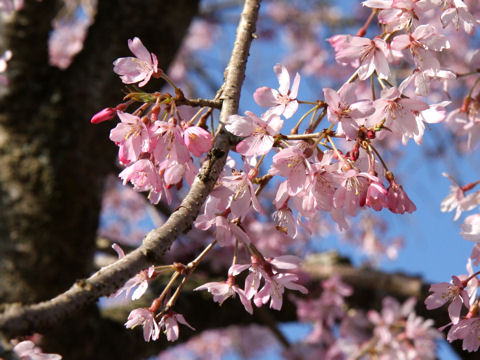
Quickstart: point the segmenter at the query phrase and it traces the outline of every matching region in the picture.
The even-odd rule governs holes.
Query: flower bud
[[[99,112],[94,115],[91,119],[91,123],[93,124],[97,124],[114,118],[116,113],[116,110],[112,108],[105,108]]]

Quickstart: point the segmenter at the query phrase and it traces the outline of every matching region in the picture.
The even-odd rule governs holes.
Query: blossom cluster
[[[59,360],[63,357],[57,354],[45,353],[30,340],[25,340],[18,343],[14,346],[13,351],[17,357],[21,360]]]
[[[286,289],[296,290],[305,294],[309,291],[297,282],[300,277],[291,271],[297,269],[300,259],[294,256],[285,255],[271,259],[263,259],[258,256],[252,256],[250,264],[235,264],[230,268],[228,280],[224,283],[214,282],[207,283],[194,290],[207,290],[214,295],[214,301],[219,302],[221,305],[227,298],[238,294],[241,301],[244,306],[246,311],[253,315],[251,300],[258,307],[262,306],[270,301],[270,308],[277,310],[281,310],[283,299],[283,294]],[[250,274],[246,277],[244,289],[239,288],[235,283],[235,276],[248,269]],[[259,287],[263,279],[263,287]]]
[[[364,28],[356,35],[335,35],[329,39],[338,64],[353,68],[353,75],[338,89],[324,88],[320,99],[312,101],[301,100],[299,72],[292,78],[286,66],[277,63],[273,68],[280,84],[277,89],[262,85],[252,94],[256,104],[266,109],[261,115],[247,109],[244,115],[231,115],[224,124],[217,124],[241,139],[234,148],[242,160],[229,159],[194,224],[194,228],[214,234],[214,240],[205,250],[205,254],[216,244],[225,249],[235,249],[225,281],[202,284],[195,290],[207,290],[220,305],[228,298],[238,296],[246,311],[253,314],[254,308],[269,304],[271,309],[281,310],[285,288],[304,293],[308,290],[299,283],[299,260],[294,256],[268,253],[270,249],[261,247],[262,242],[254,226],[269,207],[273,213],[266,225],[271,236],[281,236],[289,244],[294,244],[305,233],[315,235],[319,213],[327,213],[340,230],[347,230],[351,219],[364,209],[388,210],[396,214],[412,213],[416,207],[387,165],[385,153],[391,144],[407,144],[411,139],[420,146],[428,124],[447,122],[449,126],[461,126],[471,147],[477,140],[477,125],[464,125],[478,120],[469,117],[477,100],[472,96],[475,84],[459,110],[448,115],[446,108],[451,102],[446,93],[432,101],[426,97],[440,83],[444,88],[459,75],[447,65],[452,46],[445,33],[452,28],[472,34],[477,22],[462,1],[419,0],[369,0],[362,3],[376,14],[384,32],[369,39]],[[125,102],[97,113],[90,121],[95,124],[118,117],[120,122],[110,133],[110,139],[119,147],[118,160],[124,168],[119,176],[125,184],[131,182],[135,190],[149,192],[148,199],[155,204],[164,199],[171,205],[173,191],[192,184],[198,171],[195,161],[212,148],[214,121],[209,132],[204,116],[211,113],[202,108],[192,118],[184,119],[177,107],[185,98],[182,92],[158,66],[156,55],[149,52],[137,37],[127,43],[134,56],[117,59],[114,63],[114,70],[125,84],[137,84],[141,88],[152,79],[162,78],[175,88],[175,97],[166,92],[147,93],[136,87],[125,98]],[[431,329],[431,323],[413,315],[410,302],[402,307],[391,300],[385,300],[384,313],[369,313],[368,319],[378,330],[374,347],[391,357],[411,350],[414,354],[431,345],[437,333]],[[162,326],[166,331],[168,340],[178,339],[178,323],[189,326],[184,317],[171,309],[184,282],[170,298],[167,293],[179,275],[186,281],[203,257],[203,253],[187,266],[173,263],[169,268],[173,273],[171,282],[150,308],[139,308],[132,311],[126,324],[129,329],[142,324],[146,341],[158,339]],[[319,335],[344,317],[342,299],[350,292],[340,286],[331,294],[326,290],[318,305],[322,310],[330,308],[313,322]],[[136,299],[143,295],[157,271],[152,267],[143,271],[119,289]],[[478,197],[465,196],[463,187],[442,207],[464,211],[477,204]],[[465,222],[464,233],[476,240],[480,226],[476,217]],[[455,330],[460,318],[459,307],[467,302],[467,290],[453,306]],[[266,185],[276,183],[271,201],[265,194]],[[350,339],[353,348],[359,350],[364,340]],[[239,286],[239,275],[248,270],[244,286]],[[395,67],[401,67],[406,76],[400,80]],[[399,333],[392,333],[399,323],[406,324]],[[450,339],[461,337],[460,332],[451,330]],[[429,307],[436,306],[439,301],[428,300]],[[248,256],[236,257],[240,248]],[[263,174],[263,165],[270,163]],[[128,109],[139,103],[135,110]]]
[[[383,300],[381,312],[371,310],[367,313],[356,309],[349,309],[346,303],[346,298],[352,294],[352,288],[344,283],[336,276],[322,282],[323,291],[318,299],[304,300],[297,300],[297,315],[302,322],[311,323],[313,327],[311,332],[307,337],[304,342],[295,344],[293,348],[286,352],[287,359],[295,359],[301,354],[302,358],[341,359],[352,359],[356,358],[367,359],[435,359],[435,340],[440,338],[440,334],[433,326],[433,321],[424,319],[416,315],[414,310],[415,300],[411,299],[400,305],[395,299],[387,297]]]
[[[132,113],[125,112],[130,102],[120,104],[115,108],[106,108],[93,116],[91,122],[96,124],[118,116],[120,122],[110,133],[110,138],[119,148],[118,156],[120,163],[126,167],[119,175],[125,184],[130,181],[136,190],[149,192],[149,200],[155,204],[159,202],[163,195],[170,204],[171,200],[170,188],[174,187],[181,188],[184,176],[187,183],[191,184],[198,170],[193,161],[193,157],[200,157],[211,148],[213,136],[203,128],[182,121],[171,97],[162,100],[160,94],[155,98],[148,99],[152,102],[146,112],[141,107]],[[140,82],[140,86],[145,85],[150,79],[152,75],[159,73],[157,57],[145,48],[139,38],[129,39],[129,48],[137,56],[117,59],[114,63],[114,71],[119,74],[123,82],[128,84]]]
[[[462,349],[469,351],[477,351],[480,346],[480,334],[478,330],[480,326],[480,317],[478,304],[480,300],[477,296],[479,281],[477,277],[480,272],[474,272],[473,265],[478,266],[480,262],[480,214],[474,214],[466,217],[462,225],[460,234],[467,240],[474,241],[475,244],[467,263],[467,275],[453,275],[450,283],[445,282],[433,284],[430,288],[431,293],[425,301],[427,309],[434,309],[448,304],[448,314],[451,321],[442,328],[450,327],[447,337],[447,341],[463,340]],[[442,174],[452,182],[449,195],[441,202],[441,211],[446,212],[455,211],[454,220],[458,220],[463,212],[475,209],[480,203],[480,191],[471,192],[480,182],[478,181],[461,186],[447,173]]]
[[[467,264],[468,275],[461,275],[457,276],[453,275],[450,283],[443,282],[432,285],[428,291],[433,292],[426,298],[425,302],[427,309],[436,309],[448,303],[448,312],[451,322],[442,327],[441,330],[450,326],[447,337],[447,341],[463,340],[462,349],[469,351],[477,351],[480,346],[480,335],[479,331],[480,317],[478,311],[478,303],[477,292],[479,284],[477,277],[479,272],[474,273],[473,270],[472,262],[477,265],[480,261],[480,247],[476,245]]]
[[[466,194],[471,190],[475,188],[480,182],[478,181],[461,186],[448,174],[444,173],[443,175],[451,180],[452,184],[450,187],[450,194],[441,202],[441,212],[448,212],[455,211],[454,220],[458,220],[462,213],[463,212],[472,210],[480,205],[480,190]],[[466,240],[475,241],[480,241],[480,214],[474,214],[466,217],[463,224],[461,226],[461,234]]]

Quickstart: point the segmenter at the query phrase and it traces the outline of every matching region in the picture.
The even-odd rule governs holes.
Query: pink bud
[[[109,108],[105,108],[99,112],[94,115],[91,119],[91,123],[93,124],[97,124],[107,120],[113,119],[114,118],[116,113],[116,109]]]

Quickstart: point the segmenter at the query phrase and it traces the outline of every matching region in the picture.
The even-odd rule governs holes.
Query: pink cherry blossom
[[[423,101],[417,98],[408,98],[403,96],[397,88],[393,87],[382,91],[382,97],[374,101],[376,111],[369,120],[373,125],[385,121],[384,125],[392,131],[393,133],[402,138],[402,142],[405,146],[409,138],[413,138],[417,143],[420,143],[425,129],[422,119],[417,116],[419,112],[429,109],[429,106]]]
[[[476,316],[471,318],[461,320],[450,329],[447,336],[447,340],[451,342],[455,340],[463,340],[462,349],[470,352],[477,351],[480,345],[480,317]]]
[[[274,143],[274,136],[278,135],[283,125],[283,121],[278,114],[271,112],[266,113],[260,118],[248,110],[245,114],[248,116],[244,117],[237,115],[231,115],[228,119],[225,128],[234,135],[241,136],[246,138],[236,145],[236,151],[241,154],[248,157],[264,155],[270,151]]]
[[[474,246],[471,253],[470,257],[474,265],[477,266],[480,264],[480,243],[476,242]]]
[[[209,151],[212,145],[213,137],[209,132],[202,128],[195,126],[190,126],[184,130],[184,141],[186,146],[191,153],[195,156],[199,157],[204,153]]]
[[[127,298],[131,296],[131,300],[138,300],[144,295],[148,288],[148,281],[154,278],[155,268],[152,264],[152,266],[142,271],[132,278],[127,281],[124,285],[115,292],[113,296],[115,297],[120,296],[124,291]]]
[[[413,298],[408,299],[404,304],[399,304],[397,300],[387,296],[382,302],[382,309],[380,313],[373,310],[368,311],[368,318],[375,326],[374,333],[379,339],[379,343],[382,345],[391,346],[392,342],[396,341],[396,334],[399,328],[398,326],[399,322],[403,323],[405,318],[411,313],[413,312],[416,300]]]
[[[131,311],[125,324],[125,328],[133,328],[139,325],[143,325],[143,330],[144,340],[148,342],[150,339],[155,340],[159,339],[160,332],[160,328],[156,321],[152,312],[147,309],[143,308],[138,308]]]
[[[232,266],[229,270],[229,274],[227,282],[210,282],[198,287],[194,289],[194,291],[201,290],[206,290],[213,295],[213,300],[221,305],[222,305],[224,301],[230,297],[235,297],[235,294],[239,294],[238,295],[247,312],[253,315],[253,309],[250,301],[245,294],[244,290],[240,288],[235,284],[235,280],[233,275],[238,269]]]
[[[429,291],[433,293],[426,298],[425,302],[427,309],[431,310],[440,307],[449,301],[448,312],[453,324],[459,323],[461,308],[462,310],[462,304],[469,308],[469,298],[468,293],[464,290],[464,286],[461,280],[457,276],[452,276],[453,284],[444,282],[431,285]]]
[[[135,56],[136,57],[128,57],[120,58],[114,61],[114,72],[118,74],[122,80],[123,83],[128,84],[141,82],[137,85],[141,87],[147,84],[151,77],[153,75],[158,72],[158,61],[156,55],[152,53],[149,53],[139,38],[137,37],[128,40],[128,47]]]
[[[464,105],[460,108],[454,110],[449,113],[446,119],[447,123],[457,135],[467,135],[467,149],[473,149],[480,140],[480,102],[475,99],[467,98],[468,101],[464,101]]]
[[[160,179],[157,171],[154,165],[150,160],[146,159],[140,159],[123,170],[119,175],[122,180],[124,185],[129,181],[133,184],[135,189],[139,191],[147,191],[151,190],[156,191],[160,191]]]
[[[312,164],[313,174],[313,179],[310,185],[306,191],[299,193],[298,197],[294,197],[294,202],[299,212],[306,217],[314,217],[317,212],[321,210],[329,212],[334,210],[333,202],[333,198],[336,189],[344,179],[343,175],[338,173],[338,167],[341,165],[339,161],[335,164],[331,164],[334,155],[333,151],[328,151],[324,153],[320,162],[316,162]],[[280,187],[277,196],[280,194]]]
[[[336,53],[343,50],[343,49],[348,48],[352,40],[352,35],[347,35],[337,34],[328,39],[327,40],[333,48],[335,52]],[[343,65],[347,65],[349,64],[354,67],[358,67],[360,63],[358,58],[353,58],[349,57],[343,60],[345,60],[346,61],[342,61],[338,59],[336,59],[336,61]]]
[[[461,28],[468,34],[473,34],[475,30],[475,26],[478,22],[478,20],[474,19],[467,6],[462,0],[442,0],[443,4],[442,8],[443,12],[441,16],[443,27],[447,27],[451,23],[454,25],[457,31]]]
[[[456,76],[453,72],[446,70],[440,70],[431,68],[424,70],[419,69],[421,68],[415,68],[412,72],[408,77],[403,80],[399,87],[400,92],[404,93],[406,88],[413,82],[415,89],[415,94],[421,96],[426,96],[430,93],[431,80],[436,79],[442,82],[446,86],[447,80],[451,80],[456,78]]]
[[[177,124],[175,119],[172,117],[167,122],[163,121],[155,121],[151,130],[157,136],[157,140],[153,150],[154,157],[158,162],[169,161],[176,161],[179,163],[185,163],[191,158],[190,153],[184,141],[183,129]]]
[[[434,345],[436,340],[441,339],[441,334],[433,326],[433,320],[425,320],[421,317],[417,316],[414,311],[415,299],[411,298],[401,305],[394,298],[386,297],[382,303],[382,309],[380,313],[372,310],[368,312],[368,318],[374,325],[373,333],[375,336],[375,351],[382,355],[378,359],[435,359],[436,355]]]
[[[154,278],[155,272],[155,268],[153,265],[147,269],[143,270],[134,277],[130,279],[120,288],[111,296],[116,297],[125,291],[125,296],[128,298],[133,289],[136,288],[131,297],[132,300],[136,300],[140,298],[145,293],[148,288],[148,281]],[[112,247],[117,253],[119,260],[126,256],[122,248],[117,244],[113,242]]]
[[[476,241],[476,242],[480,241],[480,214],[474,214],[467,217],[464,222],[461,226],[461,231],[460,233],[464,239],[471,241]]]
[[[231,246],[235,243],[235,239],[236,239],[247,245],[250,243],[250,239],[249,235],[242,230],[239,226],[226,217],[221,215],[214,215],[212,218],[209,214],[204,214],[199,216],[195,224],[198,229],[204,230],[208,229],[213,225],[215,225],[216,231],[216,239],[220,246]]]
[[[179,328],[178,323],[182,324],[188,327],[195,332],[195,328],[190,325],[185,319],[183,315],[170,310],[167,314],[163,315],[159,323],[160,328],[165,328],[165,332],[167,337],[167,340],[172,342],[177,340],[179,336]]]
[[[168,159],[168,158],[159,164],[159,171],[161,175],[163,172],[163,177],[167,190],[174,186],[180,189],[182,185],[183,179],[185,179],[186,183],[190,185],[193,183],[195,177],[198,172],[198,170],[191,159],[189,159],[185,162],[181,163],[176,160]]]
[[[439,52],[450,47],[450,43],[444,35],[439,34],[435,27],[427,24],[419,26],[410,34],[404,34],[394,37],[391,43],[391,49],[399,51],[408,47],[418,67],[423,70],[431,69],[435,70],[439,70],[440,64],[434,52],[432,51]]]
[[[55,354],[51,354],[43,353],[41,349],[35,345],[32,341],[28,340],[20,342],[14,346],[13,351],[17,357],[21,360],[58,360],[62,359],[62,356]]]
[[[265,278],[265,284],[257,293],[254,298],[254,302],[257,307],[259,307],[265,304],[270,300],[270,308],[277,310],[281,310],[283,302],[283,295],[285,288],[299,291],[304,294],[308,293],[307,289],[301,285],[297,284],[298,276],[294,274],[284,273],[277,273],[271,277]]]
[[[358,208],[365,205],[369,179],[373,181],[379,181],[376,177],[364,172],[359,173],[355,170],[351,169],[344,174],[344,179],[335,192],[333,199],[333,206],[338,209],[344,208],[346,212],[352,216],[355,216]]]
[[[78,17],[73,17],[67,21],[63,20],[64,21],[53,20],[53,30],[50,35],[48,43],[49,61],[50,65],[55,66],[63,70],[68,68],[77,54],[82,50],[89,26],[92,24],[92,17],[89,15],[86,16]]]
[[[405,326],[405,335],[413,344],[415,352],[420,355],[421,354],[422,358],[429,359],[435,359],[437,355],[435,349],[435,342],[442,338],[442,334],[434,327],[434,322],[431,318],[426,320],[414,313],[409,313]],[[409,353],[413,353],[411,350]]]
[[[336,51],[335,58],[338,63],[347,63],[355,66],[358,60],[360,62],[360,66],[358,68],[358,76],[360,80],[367,80],[375,70],[380,79],[387,79],[390,75],[390,71],[387,59],[389,53],[387,43],[382,39],[377,37],[372,40],[371,39],[355,36],[345,36],[342,42],[336,44],[335,51]]]
[[[305,152],[298,147],[290,147],[283,149],[273,157],[273,162],[269,171],[269,175],[280,175],[286,177],[288,194],[292,196],[296,195],[301,191],[307,188],[311,182],[312,178],[312,173],[311,164],[306,160]]]
[[[255,190],[247,172],[236,172],[229,176],[222,177],[222,184],[228,189],[232,191],[230,206],[233,218],[239,217],[243,219],[249,212],[252,206],[257,212],[262,213],[262,208],[255,194]],[[244,170],[248,171],[248,167]]]
[[[226,188],[225,186],[221,185],[223,176],[221,176],[218,181],[218,186],[210,193],[205,202],[203,208],[203,213],[200,214],[195,222],[196,227],[202,230],[206,230],[215,224],[218,214],[222,214],[226,212],[231,200],[231,189]]]
[[[333,85],[341,73],[347,80],[338,90],[323,88],[324,102],[315,97],[290,136],[281,135],[283,122],[295,115],[301,102],[298,98],[300,74],[292,79],[285,65],[274,65],[280,88],[259,87],[253,96],[257,104],[268,109],[261,117],[247,110],[244,116],[232,115],[219,125],[242,139],[236,145],[238,161],[221,170],[215,168],[213,180],[222,171],[211,192],[197,188],[179,205],[186,191],[175,196],[175,204],[182,213],[191,196],[207,197],[194,226],[214,237],[220,248],[212,248],[214,267],[229,264],[228,254],[234,251],[234,259],[225,281],[208,282],[196,288],[211,293],[214,301],[222,305],[228,298],[238,296],[246,311],[252,314],[253,304],[281,310],[286,289],[308,293],[300,283],[299,259],[292,256],[274,256],[298,248],[305,239],[321,234],[328,237],[335,229],[324,212],[328,212],[340,229],[353,228],[344,236],[361,245],[366,254],[395,256],[398,242],[380,242],[386,231],[373,222],[369,207],[376,211],[386,208],[399,215],[416,210],[415,205],[387,168],[395,167],[396,148],[400,139],[405,146],[410,138],[420,145],[428,124],[445,121],[448,104],[463,96],[465,103],[446,118],[456,135],[445,139],[453,141],[464,135],[471,149],[480,139],[480,92],[475,74],[480,66],[480,52],[474,54],[461,33],[447,39],[440,31],[451,23],[473,33],[480,7],[475,1],[469,2],[472,14],[462,0],[366,0],[362,5],[375,9],[356,35],[368,36],[335,35],[329,40],[338,63],[356,68],[354,72],[326,61],[311,22],[314,10],[298,24],[287,10],[281,17],[287,35],[297,43],[292,46],[301,54],[291,61],[298,69],[312,62],[318,66],[316,75]],[[170,202],[173,191],[193,182],[199,158],[211,149],[213,136],[205,130],[181,121],[192,117],[180,114],[175,103],[182,93],[175,89],[176,98],[161,92],[149,94],[145,104],[140,92],[126,96],[125,108],[106,108],[95,115],[90,122],[97,123],[113,118],[118,111],[120,122],[109,137],[119,146],[119,159],[127,167],[119,174],[124,183],[131,182],[136,190],[150,191],[149,198],[156,203],[164,193]],[[319,351],[299,352],[298,358],[345,359],[374,356],[381,360],[433,358],[434,341],[439,335],[430,321],[414,315],[414,300],[401,304],[390,298],[384,300],[381,312],[370,311],[367,317],[356,312],[364,321],[352,319],[354,310],[346,307],[345,298],[353,292],[338,276],[321,283],[323,290],[317,299],[309,299],[299,306],[298,319],[311,321],[313,329],[304,346]],[[468,265],[468,275],[452,276],[452,283],[433,284],[425,303],[429,310],[445,305],[452,321],[448,340],[463,339],[465,349],[476,350],[480,346],[477,291],[479,283],[471,263],[480,263],[480,247],[476,243]],[[170,342],[179,338],[179,323],[191,327],[182,315],[170,310],[179,293],[167,288],[162,304],[167,306],[157,314],[159,299],[148,309],[134,309],[125,325],[130,328],[142,324],[145,341],[158,338],[162,328]],[[151,77],[161,76],[156,56],[148,51],[137,37],[128,43],[135,56],[115,60],[115,70],[124,82],[146,84]],[[480,204],[480,193],[466,194],[475,185],[462,187],[455,183],[441,206],[442,211],[456,211],[455,219]],[[126,282],[120,290],[135,299],[143,295],[155,273],[153,265]],[[461,235],[480,244],[480,217],[479,213],[466,217]],[[273,222],[258,214],[263,210],[256,195],[260,187],[264,207],[273,211]],[[192,37],[186,47],[209,46],[212,37],[198,40]],[[132,115],[122,112],[135,103],[139,102]],[[361,207],[367,215],[352,220]],[[236,285],[243,270],[244,288]],[[271,180],[270,186],[278,185],[278,190],[263,186]],[[303,44],[312,46],[307,50],[299,49]],[[470,87],[464,94],[460,91],[464,85]],[[296,9],[292,2],[285,9]],[[397,67],[391,76],[390,65]],[[390,182],[387,190],[383,178]],[[377,15],[380,28],[374,24]],[[334,12],[322,15],[329,18]]]
[[[419,23],[419,18],[427,11],[437,6],[433,2],[422,0],[368,0],[361,3],[364,5],[372,8],[381,9],[378,15],[379,23],[384,24],[387,31],[393,32],[408,28]]]
[[[325,303],[334,304],[340,307],[344,305],[344,298],[353,295],[353,288],[350,286],[344,283],[338,275],[337,275],[329,278],[329,279],[322,281],[322,287],[324,291],[322,294],[322,301]]]
[[[297,96],[300,80],[300,75],[296,73],[291,90],[290,87],[290,76],[286,67],[280,64],[276,64],[273,69],[277,75],[279,83],[278,91],[268,87],[264,87],[258,88],[254,94],[254,99],[259,106],[272,108],[272,112],[278,115],[283,115],[288,119],[295,113],[298,108]]]
[[[281,309],[283,302],[283,295],[285,288],[299,291],[305,294],[309,292],[305,287],[297,283],[299,279],[298,275],[287,272],[298,269],[299,258],[295,256],[287,255],[269,259],[262,260],[256,256],[251,256],[252,263],[249,269],[250,273],[245,280],[245,294],[248,299],[252,299],[258,308],[270,301],[270,308],[277,310]],[[262,279],[264,283],[263,287],[259,290]],[[243,271],[247,267],[241,267],[239,271]]]
[[[323,89],[326,102],[328,106],[327,110],[328,116],[328,120],[333,123],[338,123],[337,133],[346,135],[348,140],[357,138],[359,126],[364,124],[360,120],[374,113],[373,104],[371,100],[357,100],[355,94],[356,84],[347,84],[342,87],[338,93],[335,90],[328,88]]]
[[[119,147],[119,160],[124,164],[128,164],[137,160],[142,152],[148,152],[150,149],[150,134],[148,128],[139,117],[122,111],[118,111],[117,114],[121,121],[115,128],[110,131],[110,140],[114,141]]]
[[[463,189],[450,175],[446,173],[442,173],[442,175],[448,178],[452,183],[450,186],[450,192],[448,196],[441,202],[441,206],[440,208],[442,212],[450,212],[456,209],[456,212],[453,220],[457,221],[463,211],[468,211],[472,209],[480,203],[480,193],[473,193],[466,195]]]

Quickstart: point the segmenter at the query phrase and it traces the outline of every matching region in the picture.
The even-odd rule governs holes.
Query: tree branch
[[[205,161],[188,194],[179,207],[170,217],[164,225],[148,233],[140,247],[115,263],[95,273],[87,279],[78,281],[66,292],[50,300],[29,306],[11,305],[0,317],[0,330],[6,334],[13,336],[41,330],[53,326],[85,305],[93,302],[100,297],[110,294],[122,285],[131,277],[146,267],[157,262],[179,235],[190,228],[208,194],[212,190],[225,163],[227,155],[233,143],[231,135],[223,129],[224,122],[231,115],[237,113],[241,89],[245,75],[246,66],[250,45],[252,40],[261,0],[246,0],[237,31],[236,38],[230,61],[225,73],[224,89],[222,95],[223,102],[220,114],[220,126],[214,144]]]
[[[176,105],[186,105],[200,107],[209,107],[219,109],[223,108],[222,107],[222,102],[219,100],[212,100],[199,98],[195,99],[191,99],[186,98],[179,100],[175,101]]]

